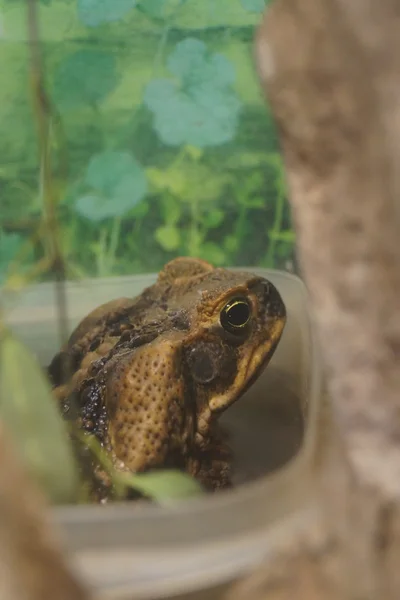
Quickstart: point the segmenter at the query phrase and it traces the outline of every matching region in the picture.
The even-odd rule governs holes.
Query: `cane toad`
[[[83,430],[95,434],[107,451],[116,468],[136,472],[168,466],[182,469],[194,476],[207,488],[212,490],[229,485],[229,453],[218,428],[218,416],[240,397],[258,376],[271,358],[280,339],[286,320],[285,306],[277,289],[266,279],[249,273],[217,268],[199,259],[178,258],[168,263],[160,273],[156,283],[146,289],[136,299],[124,298],[102,305],[87,316],[73,332],[66,346],[54,358],[48,370],[55,392],[67,417],[74,405],[77,410],[75,417]],[[69,366],[70,378],[65,377],[65,364]]]

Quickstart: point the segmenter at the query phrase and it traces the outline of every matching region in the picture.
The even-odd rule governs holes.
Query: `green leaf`
[[[266,205],[266,199],[261,196],[250,196],[246,198],[245,204],[247,208],[260,209],[264,208]]]
[[[173,226],[163,226],[158,228],[155,232],[155,238],[159,244],[163,249],[167,251],[171,251],[175,250],[179,247],[181,240],[180,232],[179,229]]]
[[[240,242],[236,236],[232,235],[228,235],[224,237],[223,245],[227,252],[232,253],[236,252],[240,246]]]
[[[221,88],[235,83],[235,72],[233,64],[224,56],[220,54],[211,54],[208,49],[205,43],[195,38],[187,38],[177,44],[168,59],[167,66],[171,73],[181,78],[184,84],[191,85],[200,86],[204,84],[208,86],[216,85]]]
[[[85,182],[92,190],[92,192],[77,199],[75,209],[80,215],[92,221],[100,221],[108,218],[122,216],[139,203],[145,196],[147,192],[147,180],[143,169],[130,153],[106,151],[93,156],[86,171]]]
[[[163,218],[164,221],[167,225],[172,226],[176,225],[180,218],[182,213],[182,209],[181,204],[176,198],[169,194],[163,194],[160,199]]]
[[[217,209],[213,209],[203,215],[202,220],[207,229],[212,229],[220,226],[224,219],[225,213],[221,210]]]
[[[29,471],[37,480],[54,502],[68,502],[74,498],[77,490],[78,482],[77,472],[66,428],[58,409],[49,384],[35,356],[21,343],[6,331],[1,341],[0,348],[0,417],[8,428]]]
[[[155,128],[160,138],[166,145],[177,146],[188,143],[203,147],[220,145],[228,142],[235,136],[240,106],[240,102],[232,92],[211,88],[193,90],[192,97],[186,92],[176,90],[171,98],[171,83],[167,81],[153,81],[147,86],[144,100],[148,107],[154,106],[157,99],[164,98],[165,102],[156,106],[153,110]]]
[[[296,239],[296,236],[294,231],[290,230],[285,230],[287,231],[281,231],[277,232],[271,231],[269,233],[269,238],[274,240],[291,244],[295,243]]]
[[[95,27],[101,24],[121,20],[136,4],[136,0],[78,0],[78,15],[80,19],[86,26]]]
[[[81,216],[93,222],[99,222],[114,216],[114,209],[112,201],[110,199],[92,194],[87,194],[78,198],[75,203],[75,211]]]
[[[205,152],[201,149],[191,145],[186,145],[185,147],[185,151],[188,157],[189,156],[192,160],[196,161],[199,161],[202,157],[204,153]]]
[[[121,476],[131,487],[150,497],[159,502],[163,502],[197,496],[203,494],[203,490],[198,481],[184,473],[174,470],[161,470],[159,471],[125,476]]]
[[[54,79],[54,95],[56,103],[63,109],[70,109],[88,105],[93,106],[102,101],[117,85],[119,78],[116,69],[116,63],[115,58],[112,54],[96,50],[89,50],[83,49],[65,57],[58,66]]]
[[[186,184],[185,171],[184,171],[178,167],[171,166],[166,169],[148,168],[146,172],[149,180],[154,187],[159,191],[167,191],[177,196],[182,196],[186,191]]]
[[[78,431],[77,435],[83,445],[89,449],[110,476],[113,482],[117,497],[124,497],[127,488],[132,488],[159,502],[197,496],[203,493],[203,489],[199,483],[189,475],[176,470],[161,470],[145,473],[137,473],[133,474],[115,469],[110,458],[98,441],[93,435],[88,435]]]
[[[155,129],[163,142],[168,145],[174,146],[186,144],[201,148],[223,144],[231,140],[235,136],[241,104],[232,88],[235,78],[234,66],[227,58],[219,54],[210,54],[205,44],[194,38],[187,38],[176,45],[167,62],[170,72],[177,77],[180,81],[156,80],[149,83],[145,90],[144,101],[147,107],[153,112]]]
[[[201,247],[201,258],[217,266],[225,264],[226,260],[226,254],[223,248],[216,244],[212,242],[205,242]]]
[[[132,208],[130,212],[131,216],[137,219],[140,219],[145,217],[148,213],[150,209],[149,201],[143,200],[137,204]]]
[[[237,147],[231,155],[227,157],[226,163],[228,168],[236,170],[253,168],[263,166],[268,160],[266,157],[266,153],[261,151],[253,151],[249,149],[245,149],[241,147]]]
[[[259,12],[265,11],[264,10],[266,6],[266,0],[240,0],[242,5],[244,9],[250,12],[261,13]]]
[[[233,183],[233,177],[224,171],[218,172],[211,168],[199,162],[195,162],[188,163],[186,162],[182,165],[173,163],[164,170],[155,168],[147,169],[147,175],[150,181],[158,192],[169,192],[164,196],[171,195],[179,199],[179,210],[182,211],[182,203],[188,204],[202,202],[217,202],[226,187]],[[167,223],[171,224],[169,218]],[[163,213],[165,221],[165,213]]]

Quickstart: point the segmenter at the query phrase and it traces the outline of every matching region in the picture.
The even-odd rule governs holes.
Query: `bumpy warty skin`
[[[213,490],[230,485],[230,453],[218,426],[218,416],[239,398],[260,374],[270,360],[281,337],[286,320],[285,306],[277,289],[266,279],[249,273],[214,267],[199,259],[179,258],[168,263],[160,273],[156,282],[135,299],[122,298],[100,306],[83,320],[72,334],[67,344],[54,358],[48,370],[63,414],[85,432],[94,434],[108,453],[115,467],[130,472],[141,472],[154,468],[175,467],[186,471],[198,479],[206,488]],[[94,486],[93,498],[106,499],[112,493],[107,476],[96,466],[96,477],[100,486]]]

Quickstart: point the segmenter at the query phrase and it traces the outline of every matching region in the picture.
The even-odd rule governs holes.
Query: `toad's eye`
[[[251,316],[251,307],[249,301],[245,298],[234,298],[225,305],[220,314],[220,323],[223,328],[230,333],[239,334],[243,332],[243,328],[248,324]]]

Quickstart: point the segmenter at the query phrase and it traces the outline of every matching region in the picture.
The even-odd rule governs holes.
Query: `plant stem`
[[[107,257],[106,245],[107,231],[104,227],[100,230],[98,248],[99,246],[99,252],[96,253],[96,257],[97,271],[99,277],[105,276],[107,272],[107,268],[106,266],[107,260],[106,255]]]
[[[112,274],[111,272],[113,268],[115,261],[116,251],[118,246],[122,221],[121,217],[114,217],[112,225],[110,235],[110,239],[108,251],[107,262],[107,266],[108,274]]]
[[[43,202],[44,226],[50,257],[51,269],[54,275],[58,310],[58,325],[61,345],[65,342],[68,336],[67,319],[67,303],[65,285],[65,266],[60,246],[60,238],[56,210],[58,202],[57,193],[53,185],[52,168],[51,133],[54,125],[58,126],[58,133],[60,133],[60,120],[54,118],[54,113],[45,89],[43,69],[43,61],[39,39],[40,39],[36,0],[27,0],[28,31],[30,46],[30,84],[38,134],[39,152],[41,167],[41,187]]]
[[[189,249],[189,255],[193,257],[197,257],[199,253],[199,233],[198,226],[199,220],[198,205],[196,200],[194,200],[190,203],[191,213],[191,221],[190,226],[189,241],[188,245]]]
[[[157,72],[161,65],[162,58],[164,51],[165,47],[167,43],[169,32],[171,28],[170,21],[168,20],[163,27],[162,32],[159,43],[158,43],[156,51],[153,62],[152,71],[152,80],[157,73]]]
[[[235,224],[235,238],[240,240],[244,238],[245,231],[245,227],[247,212],[247,206],[243,203],[239,203],[239,214]]]

